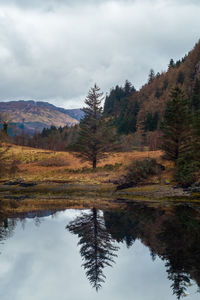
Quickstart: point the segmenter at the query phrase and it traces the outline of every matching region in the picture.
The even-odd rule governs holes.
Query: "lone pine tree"
[[[82,109],[84,113],[84,118],[80,121],[80,125],[79,136],[76,144],[74,148],[75,151],[79,153],[76,155],[84,161],[88,161],[92,163],[92,167],[96,169],[97,162],[106,156],[106,152],[110,150],[115,137],[110,126],[108,125],[103,117],[103,110],[100,103],[104,100],[102,91],[101,93],[99,87],[95,84],[93,88],[91,88],[85,100],[85,104],[88,105]]]

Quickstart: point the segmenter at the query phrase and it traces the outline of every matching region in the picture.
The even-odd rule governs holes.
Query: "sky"
[[[30,1],[24,0],[0,0],[0,101],[18,100],[22,99],[26,100],[31,99],[38,101],[47,101],[55,105],[66,108],[78,108],[83,106],[85,98],[90,88],[96,83],[106,95],[112,87],[123,84],[127,78],[138,89],[147,82],[149,71],[152,67],[157,72],[165,71],[170,59],[178,60],[191,50],[200,37],[200,0],[83,0],[34,0]]]

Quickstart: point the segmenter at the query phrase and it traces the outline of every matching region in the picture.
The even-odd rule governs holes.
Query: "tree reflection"
[[[88,279],[91,284],[97,291],[101,288],[101,284],[105,282],[106,277],[103,272],[103,269],[107,266],[112,266],[112,263],[114,263],[114,259],[117,255],[114,253],[119,249],[114,245],[114,241],[111,236],[107,231],[104,222],[104,218],[96,208],[92,208],[88,213],[83,213],[73,221],[66,227],[72,234],[77,234],[80,239],[78,243],[81,246],[80,251],[81,256],[84,261],[83,266],[86,271],[86,275]]]
[[[0,243],[3,244],[5,240],[11,237],[12,236],[17,223],[15,219],[9,219],[6,217],[1,216],[0,219]]]
[[[179,299],[185,296],[188,288],[191,284],[191,280],[195,280],[200,287],[200,214],[198,210],[186,205],[175,206],[167,209],[167,210],[137,203],[135,204],[128,205],[122,209],[110,210],[104,212],[105,223],[108,231],[117,242],[125,242],[129,246],[137,239],[138,239],[149,248],[152,260],[154,261],[157,255],[164,261],[169,280],[172,282],[171,287],[174,295]]]

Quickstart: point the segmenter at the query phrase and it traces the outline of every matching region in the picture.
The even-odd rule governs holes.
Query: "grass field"
[[[61,181],[97,183],[101,183],[105,181],[124,173],[124,168],[134,160],[140,160],[148,157],[151,158],[155,158],[159,160],[161,156],[161,151],[152,151],[138,152],[138,151],[118,153],[110,153],[106,159],[100,161],[95,172],[92,169],[89,163],[80,161],[76,156],[68,152],[57,152],[11,145],[9,149],[4,156],[7,161],[11,161],[16,160],[18,169],[14,174],[7,174],[2,177],[2,180],[6,180],[19,178],[25,181]]]
[[[14,172],[2,172],[0,183],[0,212],[11,214],[24,212],[32,210],[55,209],[63,209],[69,207],[91,207],[95,206],[101,208],[115,205],[113,200],[123,196],[121,192],[117,195],[116,186],[112,183],[122,175],[126,173],[126,166],[135,160],[141,160],[145,158],[154,158],[159,162],[164,163],[161,158],[161,151],[147,151],[141,152],[137,151],[114,153],[109,153],[106,159],[102,160],[98,165],[96,170],[92,169],[89,163],[83,162],[70,152],[57,152],[12,145],[10,145],[9,149],[4,155],[4,159],[5,165],[10,166],[14,160],[17,167]],[[172,165],[165,163],[166,171],[160,176],[151,177],[147,184],[153,184],[157,183],[158,192],[154,191],[154,187],[146,193],[145,187],[141,187],[141,191],[135,190],[132,197],[128,192],[124,191],[124,198],[144,199],[148,198],[148,193],[150,201],[157,193],[159,196],[160,184],[170,182],[172,177]],[[28,183],[33,185],[28,187],[21,185],[21,183]],[[8,146],[4,145],[1,151]]]

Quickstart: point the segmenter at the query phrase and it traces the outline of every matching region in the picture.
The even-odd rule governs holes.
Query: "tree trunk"
[[[93,169],[96,169],[96,156],[93,160]]]

